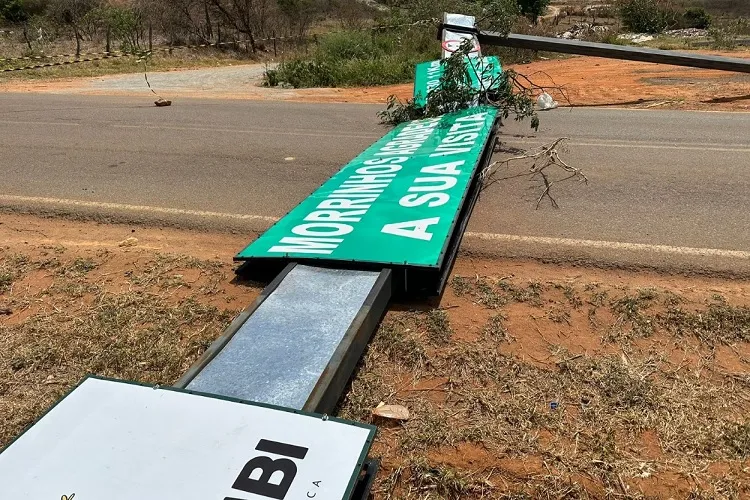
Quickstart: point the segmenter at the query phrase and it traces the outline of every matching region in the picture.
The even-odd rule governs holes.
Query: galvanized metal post
[[[505,36],[499,33],[484,31],[479,31],[478,40],[483,44],[533,50],[573,54],[615,59],[628,60],[733,72],[750,73],[750,59],[745,59],[680,52],[618,45],[517,34],[512,34]],[[445,28],[450,29],[451,25]]]

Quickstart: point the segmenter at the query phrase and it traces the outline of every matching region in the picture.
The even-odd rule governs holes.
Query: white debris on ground
[[[655,36],[647,34],[637,33],[626,33],[618,35],[618,39],[623,40],[630,41],[630,42],[638,44],[653,40],[655,39]]]
[[[583,39],[593,34],[597,34],[609,32],[614,28],[612,26],[583,22],[585,23],[575,24],[562,33],[555,35],[557,38],[568,39]],[[662,35],[678,38],[693,38],[708,37],[708,31],[703,29],[693,28],[687,28],[665,31]],[[618,39],[627,41],[638,44],[654,40],[658,35],[643,33],[624,33],[618,35]]]
[[[691,38],[708,37],[708,31],[703,29],[693,28],[686,28],[684,29],[669,30],[662,33],[664,35],[676,38]],[[656,35],[641,33],[625,33],[618,35],[618,39],[632,42],[638,44],[656,39]]]
[[[558,106],[558,102],[554,100],[552,96],[546,92],[543,92],[537,99],[537,105],[539,109],[543,111],[546,110],[556,109]]]
[[[604,33],[610,31],[611,27],[609,26],[590,23],[582,23],[571,26],[566,32],[556,35],[557,38],[568,39],[580,39],[586,36],[596,33]]]
[[[708,30],[696,28],[687,28],[683,29],[669,30],[664,32],[665,35],[681,38],[686,38],[705,37],[709,36]]]

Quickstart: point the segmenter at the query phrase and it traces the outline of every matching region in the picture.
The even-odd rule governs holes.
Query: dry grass
[[[11,80],[35,80],[58,79],[82,77],[92,77],[115,74],[140,73],[144,72],[144,63],[138,61],[138,57],[121,57],[89,62],[82,62],[70,65],[52,67],[6,73],[0,73],[0,82]],[[225,52],[209,49],[194,50],[176,50],[171,54],[164,52],[155,53],[150,59],[148,65],[148,72],[165,71],[175,69],[191,69],[217,67],[235,64],[246,64],[258,61],[245,57],[243,53]],[[38,65],[49,61],[20,61],[0,62],[0,69],[22,67]],[[54,59],[49,62],[62,61],[66,59]]]
[[[407,405],[413,416],[407,423],[381,426],[375,452],[383,457],[383,469],[376,485],[378,498],[741,498],[750,493],[750,419],[749,346],[750,310],[744,305],[732,305],[707,290],[699,297],[651,287],[617,287],[594,283],[539,281],[493,276],[456,277],[441,310],[389,312],[363,362],[363,366],[341,408],[341,416],[366,421],[379,401]],[[465,322],[468,316],[477,323],[477,338],[467,341],[455,324]],[[739,363],[744,369],[728,371],[727,366]],[[544,346],[541,353],[534,350],[540,340]],[[566,314],[563,322],[554,314]]]
[[[456,275],[437,309],[392,310],[383,321],[339,410],[340,416],[370,422],[372,409],[382,402],[406,405],[413,416],[405,423],[376,422],[381,427],[372,453],[384,460],[376,485],[376,498],[411,499],[444,498],[572,499],[577,498],[656,498],[741,499],[750,494],[750,296],[741,283],[647,278],[579,268],[563,272],[552,266],[462,262]],[[22,244],[0,249],[0,309],[13,311],[0,316],[0,445],[8,442],[88,372],[164,385],[174,382],[219,333],[237,308],[227,263],[137,250],[67,250],[59,246],[31,249]]]
[[[63,249],[49,249],[38,256],[0,254],[0,308],[13,311],[4,321],[0,316],[0,419],[0,446],[4,445],[88,373],[150,383],[172,384],[217,336],[234,315],[234,311],[217,306],[218,283],[228,279],[224,263],[216,261],[202,261],[190,257],[158,254],[140,260],[125,270],[112,266],[114,254],[102,250],[92,256],[70,255]]]

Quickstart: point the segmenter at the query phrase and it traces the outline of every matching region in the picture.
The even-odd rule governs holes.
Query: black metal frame
[[[380,459],[370,459],[365,462],[363,466],[359,477],[353,491],[348,500],[368,500],[371,495],[371,491],[375,478],[380,467]]]

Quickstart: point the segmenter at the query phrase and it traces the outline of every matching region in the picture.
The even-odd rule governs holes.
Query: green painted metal
[[[498,58],[494,56],[489,56],[480,58],[472,57],[464,57],[469,75],[471,79],[473,88],[478,89],[489,89],[498,85],[499,78],[502,73],[502,67]],[[414,90],[414,95],[415,103],[419,106],[425,106],[428,93],[438,87],[440,79],[444,72],[443,60],[437,60],[435,61],[420,63],[416,67]]]
[[[405,265],[439,268],[464,200],[495,122],[497,112],[496,108],[481,106],[431,119],[414,121],[399,125],[344,167],[261,236],[238,254],[235,259],[283,258]]]

